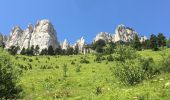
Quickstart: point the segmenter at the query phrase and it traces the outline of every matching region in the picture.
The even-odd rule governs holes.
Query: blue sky
[[[72,43],[74,42],[82,36],[84,36],[87,42],[91,42],[98,32],[107,32],[114,33],[115,29],[119,24],[123,24],[130,27],[134,28],[139,34],[148,36],[152,33],[156,34],[160,32],[164,33],[168,37],[170,37],[170,0],[0,0],[0,32],[9,35],[10,32],[13,26],[19,25],[23,29],[25,29],[29,23],[35,24],[38,20],[45,19],[49,19],[53,24],[57,32],[57,35],[60,41],[62,41],[66,38]]]

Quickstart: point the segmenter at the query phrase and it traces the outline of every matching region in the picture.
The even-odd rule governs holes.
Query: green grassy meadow
[[[12,56],[12,59],[16,66],[22,67],[23,74],[20,78],[19,84],[24,88],[22,93],[24,97],[23,98],[27,100],[50,100],[54,99],[61,100],[65,99],[66,100],[170,100],[170,73],[162,73],[158,75],[151,79],[145,80],[138,84],[133,86],[125,86],[114,76],[112,71],[110,70],[112,66],[116,66],[114,61],[109,62],[105,60],[100,63],[94,61],[96,55],[91,54],[83,55],[61,56],[26,56],[20,55]],[[156,66],[163,59],[161,56],[162,51],[157,51],[146,50],[137,52],[142,56],[146,58],[152,57]],[[63,65],[66,64],[68,68],[67,71],[67,77],[63,77]],[[80,63],[80,59],[85,58],[90,62],[88,64]],[[170,53],[170,48],[166,51]]]

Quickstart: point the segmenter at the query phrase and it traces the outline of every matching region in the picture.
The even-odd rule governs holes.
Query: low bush
[[[164,55],[162,61],[161,60],[161,65],[159,66],[161,66],[160,70],[161,68],[161,71],[170,73],[170,55],[166,54],[168,55]]]
[[[76,72],[80,72],[81,70],[81,65],[77,64],[79,65],[76,65]]]
[[[123,83],[127,85],[133,85],[138,83],[142,81],[143,80],[145,75],[144,74],[143,66],[140,61],[136,59],[137,60],[127,60],[123,63],[117,63],[117,64],[114,68],[113,72],[116,77]]]
[[[10,56],[1,50],[0,51],[0,100],[8,100],[8,99],[10,100],[20,98],[20,93],[22,90],[22,89],[18,84],[17,86],[18,82],[19,74],[18,72],[20,71],[16,69],[18,68],[14,68],[16,67],[12,65],[14,65],[10,58]]]
[[[80,60],[80,63],[85,63],[86,64],[91,63],[86,59],[84,58]]]
[[[108,57],[107,55],[107,61],[113,61],[114,60],[112,56],[113,55],[109,55]]]
[[[138,56],[140,55],[137,55],[136,50],[129,46],[121,45],[119,45],[119,47],[118,45],[114,51],[114,53],[113,58],[117,61],[123,61],[123,62],[127,59],[134,59]]]
[[[116,53],[116,66],[113,67],[113,73],[123,84],[128,85],[134,85],[140,82],[145,79],[149,79],[156,75],[158,72],[159,74],[159,70],[153,69],[152,65],[154,64],[152,58],[148,58],[148,59],[143,58],[134,51],[134,49],[128,46],[127,47],[125,46],[121,46],[117,48]],[[121,51],[118,51],[119,50]]]

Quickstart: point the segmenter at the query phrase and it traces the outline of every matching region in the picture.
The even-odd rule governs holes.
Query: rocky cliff
[[[80,53],[84,53],[85,47],[85,40],[82,36],[79,40],[78,39],[76,43],[75,43],[73,48],[75,48],[77,45],[79,52]]]
[[[52,45],[54,49],[58,47],[59,45],[59,44],[58,40],[56,36],[56,32],[53,26],[50,21],[46,20],[40,20],[42,21],[38,21],[34,28],[33,27],[32,25],[28,25],[27,29],[26,30],[22,30],[19,26],[17,26],[13,28],[9,37],[6,43],[6,47],[4,48],[8,48],[7,49],[11,47],[12,46],[19,46],[21,50],[23,48],[28,48],[32,46],[33,44],[34,48],[37,44],[40,48],[40,51],[45,48],[48,48],[48,46]]]
[[[112,37],[111,34],[110,34],[106,32],[101,32],[97,34],[94,40],[94,42],[95,42],[101,39],[102,40],[103,40],[107,43],[112,41]]]
[[[100,39],[101,39],[107,42],[119,42],[117,41],[129,42],[133,41],[134,35],[139,33],[136,32],[136,31],[131,28],[127,27],[123,25],[118,25],[118,26],[115,31],[115,34],[112,35],[106,32],[101,32],[98,34],[97,35],[94,40],[94,42],[99,40]]]

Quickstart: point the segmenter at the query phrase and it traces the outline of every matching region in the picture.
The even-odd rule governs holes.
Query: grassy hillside
[[[20,84],[22,85],[24,92],[23,90],[24,99],[30,100],[35,99],[41,99],[39,100],[46,99],[48,100],[55,99],[82,100],[134,100],[138,99],[142,100],[149,99],[156,100],[154,99],[161,100],[170,100],[170,73],[162,73],[152,79],[142,81],[142,82],[134,86],[125,86],[114,76],[112,71],[110,70],[112,66],[116,66],[114,61],[109,62],[105,60],[100,63],[94,62],[95,55],[90,54],[85,56],[84,55],[66,56],[31,56],[33,57],[18,55],[12,58],[15,63],[23,72],[23,73],[20,79]],[[156,65],[158,65],[162,58],[161,55],[164,51],[160,51],[154,52],[150,50],[145,50],[147,51],[143,51],[137,52],[142,56],[147,58],[152,57]],[[67,77],[63,77],[64,71],[63,67],[66,63],[66,71]],[[79,62],[84,58],[90,62],[88,64]],[[168,51],[170,54],[170,49]]]

